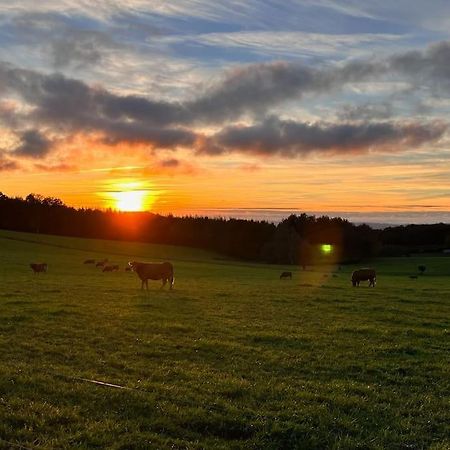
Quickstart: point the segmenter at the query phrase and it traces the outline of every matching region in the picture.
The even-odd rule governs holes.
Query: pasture
[[[44,236],[0,231],[0,448],[95,448],[140,449],[155,448],[226,449],[450,449],[450,257],[420,256],[370,261],[378,273],[377,287],[351,287],[351,272],[358,266],[318,266],[304,271],[289,267],[258,265],[229,261],[208,252],[177,247]],[[141,291],[137,274],[123,271],[127,260],[171,261],[175,269],[175,290],[159,290],[160,282],[149,282],[149,292]],[[82,264],[86,258],[105,258],[121,267],[119,272],[104,273],[98,268]],[[48,262],[48,273],[32,275],[30,262]],[[426,266],[426,273],[411,280],[421,263]],[[292,279],[278,279],[283,270],[293,271]]]

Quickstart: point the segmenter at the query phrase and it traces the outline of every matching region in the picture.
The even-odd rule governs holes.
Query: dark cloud
[[[155,102],[135,96],[117,96],[105,90],[92,88],[80,81],[67,78],[59,74],[45,75],[13,67],[3,63],[0,67],[0,90],[6,93],[19,94],[32,107],[32,111],[24,118],[23,122],[50,126],[57,131],[69,133],[84,132],[104,133],[104,143],[115,144],[125,141],[147,143],[155,147],[168,148],[192,145],[195,140],[195,133],[180,127],[169,128],[167,124],[179,122],[175,115],[183,108],[165,103]]]
[[[43,158],[48,154],[52,147],[52,142],[44,135],[38,130],[32,129],[23,132],[20,137],[20,144],[15,148],[13,152],[15,156],[19,156],[35,158]]]
[[[374,149],[396,149],[414,148],[437,141],[441,138],[448,127],[438,122],[425,124],[407,122],[351,123],[338,124],[318,123],[309,124],[292,121],[284,121],[271,117],[258,124],[250,126],[230,126],[202,142],[198,149],[200,153],[214,155],[232,152],[237,152],[268,156],[275,155],[286,157],[304,156],[313,152],[330,153],[362,153]]]
[[[398,72],[410,79],[418,86],[429,87],[435,90],[437,94],[444,92],[448,94],[450,91],[450,41],[446,41],[430,45],[425,51],[420,51],[416,50],[394,55],[388,59],[389,65],[388,69],[394,72]]]
[[[110,145],[122,143],[138,143],[147,144],[152,147],[168,149],[173,149],[177,147],[188,147],[193,145],[196,140],[196,134],[189,130],[178,128],[167,128],[147,127],[139,123],[127,123],[107,121],[104,120],[96,122],[98,130],[101,130],[104,134],[103,142]]]

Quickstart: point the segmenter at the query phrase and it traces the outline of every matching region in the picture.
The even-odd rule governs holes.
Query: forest
[[[187,246],[215,251],[225,256],[249,261],[306,266],[327,259],[340,264],[350,263],[378,256],[408,256],[413,253],[440,252],[450,247],[450,224],[405,225],[376,230],[365,224],[357,225],[339,217],[317,216],[305,214],[291,215],[277,224],[264,221],[194,216],[177,217],[172,215],[165,216],[148,212],[129,212],[69,207],[57,198],[31,194],[25,197],[10,197],[0,192],[0,229],[78,237],[134,241]]]

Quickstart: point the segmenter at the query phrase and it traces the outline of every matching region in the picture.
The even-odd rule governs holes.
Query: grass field
[[[450,449],[450,257],[417,256],[371,261],[378,272],[377,288],[351,288],[350,275],[355,266],[325,266],[293,271],[293,280],[278,280],[280,272],[291,268],[235,263],[201,250],[143,244],[42,236],[0,231],[0,448],[100,448],[135,449],[159,448],[314,449]],[[161,291],[156,281],[148,292],[142,292],[136,274],[127,272],[107,273],[81,263],[87,258],[106,257],[124,267],[128,259],[171,260],[175,268],[175,289]],[[49,263],[49,273],[34,276],[27,264],[42,261]],[[428,267],[424,275],[410,280],[420,263]],[[99,385],[92,381],[106,382],[116,386]]]

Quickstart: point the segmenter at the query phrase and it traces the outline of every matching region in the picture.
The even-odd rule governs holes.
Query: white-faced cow
[[[148,291],[148,280],[162,280],[162,284],[161,289],[165,286],[168,280],[170,283],[170,289],[172,289],[174,284],[174,272],[172,264],[168,262],[158,263],[149,263],[133,261],[128,263],[132,270],[137,273],[137,274],[141,280],[141,289],[144,289],[144,283]]]
[[[351,279],[353,286],[359,286],[361,281],[369,281],[369,286],[375,287],[376,279],[376,272],[374,269],[370,268],[362,268],[357,270],[356,270],[352,273],[352,277]]]
[[[33,271],[34,274],[42,273],[43,272],[47,272],[48,267],[47,263],[31,263],[30,266]]]

